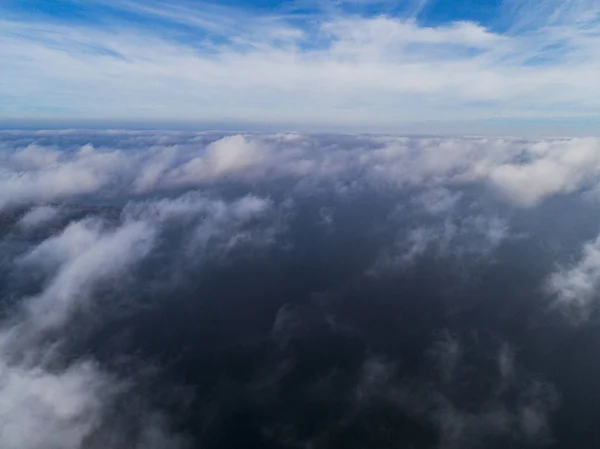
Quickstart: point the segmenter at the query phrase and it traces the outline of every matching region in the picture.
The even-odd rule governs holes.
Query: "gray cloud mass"
[[[0,132],[0,447],[8,449],[163,449],[256,447],[289,448],[409,447],[439,449],[491,447],[571,447],[587,431],[586,416],[570,435],[561,429],[588,394],[595,398],[594,380],[600,372],[586,362],[597,349],[586,335],[597,321],[600,262],[598,195],[600,191],[600,140],[588,138],[540,139],[366,135],[247,134],[68,130]]]

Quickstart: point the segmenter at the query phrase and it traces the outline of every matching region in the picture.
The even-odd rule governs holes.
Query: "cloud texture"
[[[593,0],[541,1],[534,6],[528,1],[487,2],[462,14],[450,4],[443,19],[427,17],[436,2],[338,2],[334,4],[312,1],[304,5],[283,5],[278,9],[256,10],[193,2],[94,1],[86,4],[63,0],[59,3],[80,20],[60,16],[61,7],[40,17],[10,3],[3,7],[0,87],[3,100],[0,118],[66,118],[192,121],[310,127],[314,130],[323,126],[376,131],[481,132],[594,133],[599,97],[595,81],[598,65],[598,6]],[[476,17],[481,8],[490,17]],[[526,119],[526,127],[513,119]]]
[[[38,145],[45,138],[33,132],[11,142],[18,133],[4,132],[3,170],[0,174],[0,207],[20,202],[54,201],[75,196],[98,195],[113,197],[121,193],[140,195],[152,192],[201,187],[224,181],[239,182],[291,180],[298,185],[337,183],[340,188],[381,186],[405,190],[423,187],[438,189],[420,198],[431,209],[450,207],[454,197],[446,188],[479,185],[496,190],[507,202],[524,207],[532,206],[551,196],[597,188],[600,167],[599,140],[594,138],[530,140],[503,138],[458,138],[371,136],[344,137],[344,142],[336,142],[334,137],[291,134],[258,134],[217,136],[210,134],[170,133],[165,135],[137,132],[92,133],[81,140],[98,138],[102,143],[97,147],[89,143],[70,145],[70,151],[58,151],[55,145]]]
[[[11,449],[160,449],[265,447],[290,448],[411,447],[429,449],[496,447],[582,447],[596,437],[597,379],[595,332],[598,318],[598,191],[600,162],[597,139],[530,139],[364,135],[245,134],[105,131],[15,131],[0,134],[0,447]]]

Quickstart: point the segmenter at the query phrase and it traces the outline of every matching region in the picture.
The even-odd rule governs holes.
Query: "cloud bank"
[[[292,448],[411,447],[429,449],[493,447],[584,447],[597,436],[597,379],[600,372],[595,363],[598,310],[598,141],[594,139],[529,139],[369,135],[246,134],[62,130],[0,133],[0,444],[9,449],[161,449],[265,447]]]
[[[3,170],[0,174],[0,208],[21,202],[59,201],[63,198],[91,195],[116,196],[121,193],[140,195],[183,188],[195,188],[221,182],[242,182],[291,180],[297,187],[336,183],[342,188],[376,186],[407,191],[425,185],[429,188],[419,200],[432,210],[451,207],[456,198],[448,188],[480,185],[494,190],[509,203],[524,207],[534,206],[549,197],[584,190],[596,190],[600,171],[599,140],[594,138],[530,140],[499,138],[414,138],[386,136],[359,136],[346,138],[347,148],[333,137],[292,134],[237,134],[220,137],[209,133],[173,133],[165,135],[137,132],[90,133],[89,138],[107,140],[97,148],[89,143],[71,146],[70,151],[59,151],[54,144],[38,145],[44,134],[29,133],[11,142],[19,133],[4,132]]]

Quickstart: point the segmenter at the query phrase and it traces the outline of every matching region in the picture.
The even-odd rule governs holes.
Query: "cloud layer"
[[[11,143],[10,138],[19,135],[5,131],[5,149],[2,153],[3,168],[0,174],[0,207],[21,202],[55,201],[76,196],[99,195],[113,197],[121,193],[140,195],[183,188],[195,188],[222,182],[243,182],[291,180],[301,189],[321,184],[337,184],[340,189],[380,186],[404,191],[425,186],[438,189],[420,197],[427,207],[441,210],[451,206],[454,197],[443,189],[479,185],[493,189],[509,203],[525,207],[532,206],[549,197],[577,191],[597,189],[600,167],[599,140],[594,138],[530,140],[499,138],[415,138],[376,136],[346,137],[343,145],[334,138],[291,134],[260,135],[256,134],[219,136],[208,134],[171,133],[163,134],[118,132],[91,134],[90,139],[106,140],[97,147],[88,143],[72,146],[71,151],[59,151],[54,144],[40,145],[45,135],[30,133]]]
[[[0,133],[0,447],[11,449],[161,449],[265,447],[353,448],[402,446],[428,449],[530,447],[582,447],[596,437],[600,370],[595,364],[598,311],[599,155],[597,139],[530,139],[362,135],[247,134],[63,130]]]
[[[65,0],[65,8],[75,8],[82,20],[71,22],[53,14],[38,20],[18,8],[5,7],[1,25],[3,45],[0,52],[2,99],[1,118],[66,118],[195,121],[215,123],[260,123],[264,126],[350,127],[371,130],[434,132],[546,132],[594,133],[599,97],[595,81],[598,64],[598,6],[592,1],[569,1],[561,3],[545,0],[535,8],[523,0],[487,5],[496,18],[482,23],[475,17],[449,17],[436,21],[427,21],[427,8],[391,13],[382,6],[380,15],[347,10],[347,1],[297,14],[289,10],[261,12],[188,2],[93,2],[86,6]],[[513,118],[527,119],[527,126],[518,125]]]

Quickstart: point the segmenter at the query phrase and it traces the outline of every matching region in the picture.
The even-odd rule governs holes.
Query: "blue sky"
[[[0,11],[0,127],[24,124],[133,124],[159,126],[208,124],[230,128],[381,131],[391,132],[497,134],[598,134],[600,104],[600,3],[596,0],[453,0],[349,0],[243,1],[71,0],[3,0]]]

